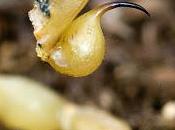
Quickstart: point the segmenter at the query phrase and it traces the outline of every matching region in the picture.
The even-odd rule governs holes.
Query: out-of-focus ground
[[[132,1],[140,4],[146,8],[151,14],[151,18],[133,9],[116,9],[106,14],[102,21],[106,40],[106,46],[107,48],[105,60],[98,70],[94,73],[86,77],[80,78],[74,78],[65,76],[55,72],[51,67],[37,58],[35,51],[35,39],[33,35],[33,29],[27,14],[30,9],[32,9],[32,1],[26,0],[21,1],[17,0],[0,0],[0,73],[11,74],[17,74],[24,75],[48,85],[52,86],[54,90],[70,100],[80,104],[87,104],[94,105],[126,120],[132,126],[133,130],[171,130],[175,129],[175,125],[161,120],[161,112],[164,105],[170,101],[175,100],[175,0],[132,0]],[[87,10],[99,4],[111,0],[93,0],[88,4]],[[7,130],[4,128],[0,128],[2,130]]]

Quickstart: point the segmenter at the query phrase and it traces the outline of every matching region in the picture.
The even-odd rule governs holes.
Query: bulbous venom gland
[[[42,59],[50,64],[55,70],[59,72],[70,76],[79,77],[86,76],[90,74],[96,70],[100,65],[102,62],[104,58],[106,48],[105,45],[105,41],[102,29],[101,30],[100,20],[102,15],[106,12],[112,9],[120,7],[127,7],[136,9],[146,13],[149,17],[150,15],[146,9],[145,9],[141,6],[137,4],[129,2],[117,2],[119,1],[115,2],[107,3],[97,7],[82,15],[70,22],[70,24],[67,24],[66,28],[60,34],[58,40],[53,43],[55,44],[49,43],[49,45],[52,44],[52,48],[48,51],[43,48],[40,47],[37,52]],[[58,32],[54,29],[51,30],[55,34],[51,34],[49,30],[47,32],[50,36],[46,38],[52,39],[52,35],[53,36]],[[64,25],[64,23],[60,23],[60,25]],[[41,34],[40,37],[44,37]],[[42,43],[43,46],[46,43]],[[89,0],[86,0],[85,3]],[[47,54],[48,55],[43,55],[43,54]],[[52,17],[50,19],[54,17],[52,15]],[[48,45],[47,41],[46,44]],[[83,0],[78,0],[81,1]]]
[[[133,3],[127,2],[113,2],[111,3],[107,3],[96,8],[86,13],[73,21],[71,24],[65,31],[61,36],[58,42],[55,47],[51,52],[47,60],[46,61],[50,63],[54,69],[55,68],[58,72],[72,76],[77,77],[86,76],[90,74],[96,70],[102,62],[104,58],[105,50],[105,42],[103,34],[100,23],[100,19],[103,14],[109,10],[119,7],[128,7],[137,9],[142,11],[148,15],[150,14],[141,6]]]

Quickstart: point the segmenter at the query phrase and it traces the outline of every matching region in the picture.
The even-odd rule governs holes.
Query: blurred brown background
[[[48,85],[52,86],[54,90],[70,100],[80,104],[90,104],[111,112],[113,115],[121,117],[128,121],[134,130],[173,130],[175,125],[166,123],[161,121],[161,111],[164,105],[170,101],[175,100],[175,18],[175,0],[133,0],[131,1],[141,5],[147,9],[152,16],[149,18],[142,13],[132,9],[116,9],[106,14],[103,18],[102,22],[106,40],[106,44],[107,50],[104,62],[96,72],[84,78],[74,78],[65,76],[55,72],[50,66],[43,62],[36,56],[35,49],[35,39],[33,35],[33,29],[28,17],[28,12],[32,7],[33,0],[0,0],[0,73],[11,74],[17,74],[24,75]],[[85,11],[99,4],[111,1],[109,0],[91,0]],[[5,128],[0,128],[1,130],[5,130]]]

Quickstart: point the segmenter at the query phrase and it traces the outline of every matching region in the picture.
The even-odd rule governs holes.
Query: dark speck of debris
[[[49,0],[35,0],[38,4],[41,11],[42,13],[43,11],[44,15],[50,17],[49,3]]]
[[[39,43],[37,43],[37,46],[40,48],[42,48],[42,45]]]

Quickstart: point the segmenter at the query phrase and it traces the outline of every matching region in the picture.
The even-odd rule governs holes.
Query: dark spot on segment
[[[36,1],[38,4],[41,11],[41,13],[42,11],[44,15],[50,17],[49,3],[49,0],[36,0]]]

